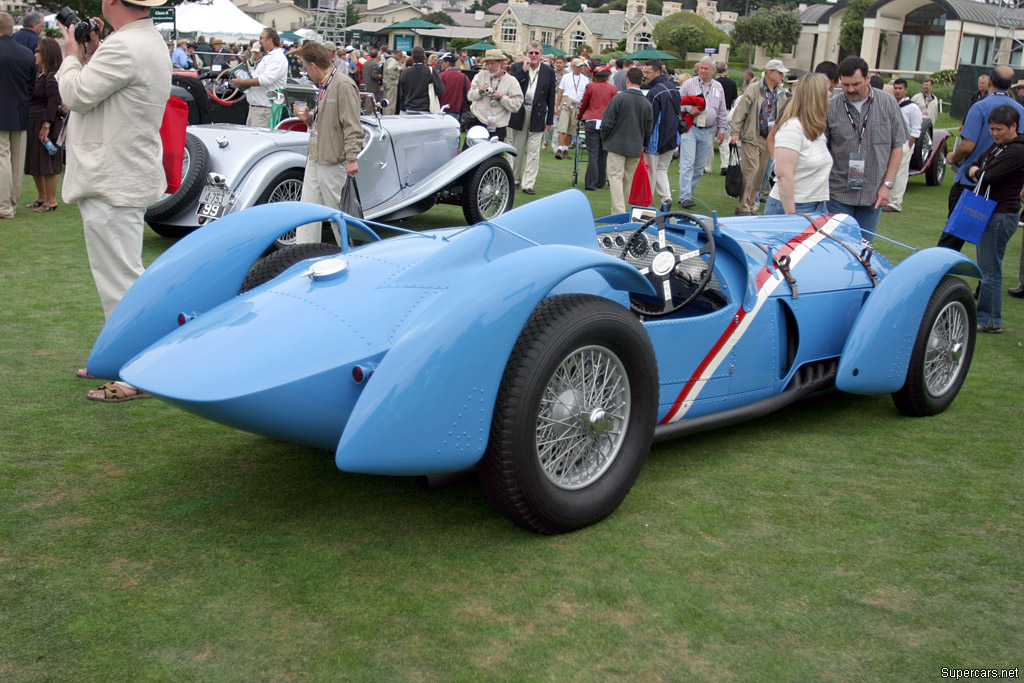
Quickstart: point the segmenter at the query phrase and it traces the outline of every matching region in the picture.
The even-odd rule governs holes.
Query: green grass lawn
[[[0,221],[0,380],[5,396],[0,425],[0,680],[668,680],[940,680],[942,668],[1011,668],[1024,666],[1024,407],[1024,301],[1005,298],[1003,335],[980,335],[970,375],[952,408],[934,419],[900,417],[889,398],[830,394],[755,421],[656,445],[632,493],[610,519],[575,534],[547,538],[522,531],[494,512],[473,480],[425,494],[409,480],[337,472],[330,454],[214,425],[154,399],[110,406],[84,400],[90,384],[75,378],[103,321],[86,260],[77,208],[63,204],[58,212]],[[945,220],[947,187],[931,188],[918,176],[911,179],[903,213],[883,215],[881,232],[917,248],[933,245]],[[555,160],[544,152],[538,197],[570,188],[572,162]],[[717,173],[702,179],[697,197],[726,217],[736,209]],[[456,207],[439,207],[405,224],[425,228],[462,221]],[[1005,286],[1015,285],[1021,238],[1015,235],[1005,259]],[[145,257],[149,263],[172,243],[146,230]],[[609,212],[609,192],[586,193],[597,215]],[[899,261],[906,250],[884,244],[885,255]],[[36,199],[29,181],[21,202]]]

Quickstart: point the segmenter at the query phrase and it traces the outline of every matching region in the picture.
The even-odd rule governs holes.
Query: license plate
[[[199,201],[199,205],[197,211],[198,216],[215,219],[223,216],[226,210],[226,206],[229,195],[228,190],[214,187],[204,187]]]

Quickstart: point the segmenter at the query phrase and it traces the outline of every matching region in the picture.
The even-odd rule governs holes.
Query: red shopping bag
[[[642,153],[633,177],[631,189],[629,196],[629,204],[633,206],[650,206],[652,199],[652,191],[650,183],[648,167]]]
[[[188,121],[188,105],[180,98],[172,96],[167,103],[160,131],[163,148],[163,166],[167,183],[167,193],[175,193],[181,185],[186,137],[186,128]]]

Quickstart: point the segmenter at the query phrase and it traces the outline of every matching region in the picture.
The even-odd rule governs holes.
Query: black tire
[[[304,175],[304,169],[298,168],[293,168],[284,171],[277,175],[267,186],[256,201],[254,205],[259,205],[284,201],[300,201],[301,197]],[[271,247],[278,249],[295,244],[296,235],[294,229],[279,237]]]
[[[940,282],[933,293],[925,311],[913,349],[904,386],[892,395],[898,411],[911,416],[929,416],[938,414],[947,408],[956,397],[967,375],[972,358],[977,332],[977,313],[972,291],[962,279],[947,275]]]
[[[514,186],[512,170],[508,162],[501,156],[495,156],[482,163],[475,169],[464,177],[462,196],[464,216],[469,224],[492,219],[511,209],[514,201]]]
[[[280,248],[260,261],[250,270],[242,284],[240,292],[246,292],[273,279],[296,263],[308,259],[334,255],[340,253],[340,248],[336,245],[324,243],[304,243]]]
[[[209,154],[203,142],[195,135],[187,132],[181,185],[177,191],[164,197],[148,207],[145,213],[145,220],[152,225],[163,223],[176,216],[191,205],[199,196],[205,183],[210,163]],[[195,228],[187,228],[185,234]]]
[[[925,173],[927,186],[936,186],[941,185],[945,175],[947,167],[946,159],[947,153],[947,143],[944,141],[940,150],[933,160],[931,165]]]
[[[570,532],[598,522],[616,509],[635,482],[652,443],[658,400],[657,366],[651,341],[635,316],[619,304],[595,296],[567,295],[548,298],[537,307],[518,338],[504,372],[495,407],[487,449],[477,471],[484,492],[501,513],[520,526],[539,533],[552,534]],[[580,388],[609,387],[609,377],[629,390],[603,396],[597,405],[579,406]],[[559,443],[562,453],[543,452],[537,441],[547,435]],[[569,372],[577,382],[568,382]],[[544,400],[547,394],[558,400]]]
[[[912,154],[910,167],[914,169],[918,169],[922,168],[932,150],[932,142],[934,135],[933,123],[929,120],[925,119],[922,125],[921,133],[915,144]]]

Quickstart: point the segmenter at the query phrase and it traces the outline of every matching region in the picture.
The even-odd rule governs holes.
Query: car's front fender
[[[493,157],[505,154],[517,155],[515,148],[506,143],[486,141],[476,144],[465,149],[436,170],[427,178],[410,188],[410,192],[397,198],[374,207],[364,207],[364,216],[369,219],[381,219],[405,207],[437,194],[455,183],[482,163]]]
[[[928,302],[941,279],[948,274],[980,278],[980,269],[969,258],[951,249],[934,247],[917,252],[896,265],[870,294],[859,314],[847,339],[840,359],[836,381],[837,388],[843,391],[860,394],[880,394],[896,392],[904,385],[912,351]]]
[[[236,196],[231,208],[232,213],[246,209],[254,205],[270,182],[283,172],[293,169],[304,172],[306,161],[306,156],[290,150],[282,150],[259,159],[246,174],[240,185],[235,188]]]
[[[330,208],[307,203],[283,202],[255,207],[243,214],[231,214],[186,236],[163,253],[139,278],[124,296],[107,321],[94,345],[87,364],[90,373],[101,378],[118,378],[121,367],[136,355],[174,329],[180,312],[189,316],[207,311],[239,293],[240,286],[253,264],[281,234],[307,223],[329,220],[340,212]]]
[[[394,344],[373,373],[352,412],[338,445],[335,461],[340,470],[366,473],[412,475],[458,471],[476,464],[486,448],[494,404],[504,369],[516,340],[536,306],[560,282],[580,271],[595,270],[615,289],[654,294],[654,288],[634,267],[593,249],[562,245],[544,245],[517,251],[495,260],[461,281],[429,306]]]

